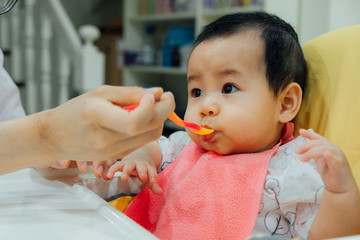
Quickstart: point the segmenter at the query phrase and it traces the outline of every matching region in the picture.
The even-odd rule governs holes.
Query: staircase
[[[92,44],[101,34],[96,27],[89,25],[80,27],[79,32],[75,29],[60,0],[25,0],[19,2],[10,12],[0,17],[0,47],[3,51],[5,56],[5,67],[20,89],[25,110],[29,114],[55,107],[65,102],[76,95],[92,90],[104,83],[104,71],[105,59],[102,53]]]

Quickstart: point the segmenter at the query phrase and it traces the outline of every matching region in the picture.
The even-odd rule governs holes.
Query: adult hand
[[[57,160],[59,161],[55,161],[48,163],[41,163],[37,165],[33,166],[33,168],[37,170],[43,172],[47,172],[56,169],[65,169],[69,167],[70,167],[72,161],[70,160]]]
[[[141,146],[161,136],[164,122],[174,109],[175,105],[173,96],[170,92],[164,93],[161,88],[145,89],[137,87],[126,87],[104,86],[73,99],[56,108],[28,116],[23,118],[0,123],[0,143],[2,147],[0,151],[0,161],[2,165],[0,174],[43,163],[61,159],[70,159],[78,161],[95,161],[119,159]],[[139,103],[138,107],[129,113],[121,108],[131,105]],[[156,103],[155,99],[160,99]]]
[[[163,93],[161,88],[150,89],[146,90],[138,87],[116,87],[104,86],[76,98],[56,108],[45,113],[46,115],[45,120],[39,125],[41,134],[44,140],[58,157],[57,159],[71,159],[79,161],[95,161],[107,159],[116,159],[121,158],[141,146],[161,136],[164,121],[173,111],[175,106],[173,97],[171,93]],[[139,103],[138,108],[131,112],[127,112],[120,107]],[[157,103],[154,99],[160,99]]]

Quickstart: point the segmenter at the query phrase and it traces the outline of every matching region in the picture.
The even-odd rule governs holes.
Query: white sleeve
[[[4,59],[2,51],[0,49],[0,121],[4,121],[21,117],[26,116],[22,106],[20,98],[19,91],[15,84],[9,75],[3,67],[3,59]]]
[[[306,162],[301,162],[298,155],[295,153],[295,149],[307,140],[301,137],[299,137],[279,147],[276,153],[270,160],[262,197],[257,221],[254,229],[253,234],[262,234],[291,239],[295,238],[300,239],[307,239],[310,228],[315,217],[320,207],[324,185],[321,177],[317,170],[317,166],[313,160]]]
[[[292,159],[284,170],[283,174],[283,178],[281,182],[281,190],[278,197],[280,208],[282,212],[289,222],[292,233],[299,239],[307,239],[313,221],[320,207],[324,185],[321,177],[317,169],[316,163],[312,160],[308,162],[301,162],[298,157],[294,152],[295,148],[305,142],[298,138],[285,151],[285,154],[290,154]]]
[[[158,142],[160,146],[162,155],[162,160],[160,165],[158,169],[158,173],[162,171],[173,162],[178,155],[183,149],[185,147],[191,142],[191,140],[187,133],[184,131],[179,131],[172,134],[167,138],[163,136],[158,139]]]

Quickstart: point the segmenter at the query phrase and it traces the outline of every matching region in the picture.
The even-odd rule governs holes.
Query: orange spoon
[[[214,129],[210,129],[202,127],[194,123],[191,123],[183,121],[180,117],[177,116],[175,112],[172,112],[170,116],[168,118],[173,122],[178,125],[182,127],[186,127],[191,128],[192,131],[200,135],[206,135],[210,134],[214,132]]]
[[[210,134],[214,132],[214,129],[210,129],[202,127],[194,123],[191,123],[183,121],[180,117],[177,116],[175,112],[172,112],[170,116],[168,118],[173,122],[178,125],[182,127],[186,127],[191,128],[191,130],[197,134],[202,135],[206,135]],[[124,108],[127,112],[129,112],[135,109],[138,105],[139,104],[133,104],[135,105],[131,105]]]

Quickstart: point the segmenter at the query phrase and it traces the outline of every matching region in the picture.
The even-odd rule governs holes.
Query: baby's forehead
[[[258,47],[260,51],[265,53],[265,42],[261,35],[260,31],[256,29],[244,29],[242,30],[234,33],[223,35],[216,35],[210,38],[205,40],[197,45],[193,50],[193,51],[198,48],[204,48],[208,47],[208,44],[224,41],[222,42],[230,42],[235,44],[238,43],[240,44],[247,41],[250,43],[251,47],[255,48]]]
[[[215,36],[210,39],[205,40],[198,44],[191,55],[188,63],[188,74],[192,75],[199,71],[206,69],[207,72],[219,73],[226,72],[236,72],[244,74],[247,73],[260,73],[266,75],[267,64],[265,58],[265,43],[258,31],[249,30],[229,35]]]
[[[261,35],[261,31],[254,29],[246,29],[230,34],[218,36],[214,36],[201,42],[194,48],[193,52],[201,53],[206,52],[213,53],[213,55],[209,54],[208,57],[217,57],[227,55],[224,57],[239,56],[244,56],[244,55],[238,55],[239,51],[236,50],[240,48],[243,49],[240,53],[245,55],[249,54],[253,57],[252,59],[258,62],[261,67],[266,66],[265,59],[266,49],[265,42]],[[218,51],[211,51],[214,47]],[[215,54],[219,54],[219,52],[224,54],[213,56]],[[192,53],[189,57],[191,58]]]

